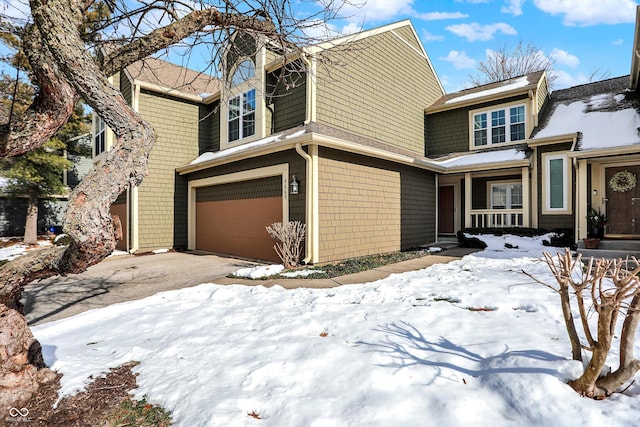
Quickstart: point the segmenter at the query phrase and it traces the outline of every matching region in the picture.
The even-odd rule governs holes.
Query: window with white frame
[[[545,207],[547,211],[566,211],[569,209],[568,202],[568,172],[567,165],[568,161],[566,155],[548,155],[544,156],[545,192]]]
[[[491,209],[521,209],[523,205],[522,183],[518,182],[511,182],[509,183],[492,183],[490,186],[490,197]]]
[[[256,92],[254,88],[244,93],[229,100],[228,105],[228,142],[232,142],[255,134],[255,120],[256,100],[255,98]]]
[[[97,156],[106,150],[106,128],[104,120],[100,117],[96,116],[95,126],[94,147],[94,156]]]
[[[512,142],[523,140],[526,138],[525,133],[525,104],[477,113],[473,115],[473,145],[476,147],[484,146],[490,144],[496,144]]]

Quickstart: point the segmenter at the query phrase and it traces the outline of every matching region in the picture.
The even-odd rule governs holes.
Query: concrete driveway
[[[82,274],[51,278],[30,284],[25,288],[22,301],[25,306],[26,317],[30,325],[34,325],[71,316],[91,309],[103,307],[111,304],[144,298],[158,292],[184,288],[212,281],[235,271],[240,268],[255,265],[250,262],[211,255],[200,255],[176,252],[140,256],[121,256],[109,258],[98,264],[91,267]]]

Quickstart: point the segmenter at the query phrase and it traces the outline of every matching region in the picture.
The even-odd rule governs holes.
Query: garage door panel
[[[201,250],[250,258],[278,261],[278,257],[273,248],[273,241],[266,231],[265,227],[270,224],[282,221],[282,197],[267,197],[236,200],[202,201],[196,204],[196,249]]]

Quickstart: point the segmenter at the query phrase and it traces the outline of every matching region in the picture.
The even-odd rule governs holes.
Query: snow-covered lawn
[[[557,295],[522,274],[522,269],[552,283],[547,266],[537,259],[544,248],[531,239],[519,239],[520,250],[504,250],[497,238],[485,251],[419,271],[393,275],[373,283],[329,289],[286,289],[275,287],[206,284],[96,310],[33,328],[43,346],[47,364],[63,374],[61,393],[68,394],[83,387],[90,375],[95,376],[129,360],[140,361],[137,394],[172,411],[177,426],[530,426],[633,426],[640,421],[640,384],[633,384],[626,392],[601,402],[580,397],[565,384],[580,373],[580,364],[571,360]],[[261,420],[247,415],[254,412]]]

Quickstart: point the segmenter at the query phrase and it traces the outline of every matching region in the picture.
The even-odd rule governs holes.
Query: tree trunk
[[[606,392],[600,388],[596,387],[596,383],[605,366],[607,356],[611,347],[612,337],[611,324],[617,310],[614,304],[604,304],[599,307],[598,328],[598,332],[597,341],[594,346],[592,356],[587,367],[579,378],[568,383],[575,391],[584,396],[595,398],[606,397]]]
[[[620,342],[620,363],[618,369],[610,374],[598,380],[596,384],[608,394],[613,393],[624,384],[631,380],[640,369],[640,360],[634,358],[634,343],[636,332],[640,318],[640,296],[636,295],[632,300],[627,310],[627,314],[623,323]]]
[[[26,218],[24,235],[23,242],[26,245],[36,245],[37,243],[38,229],[37,225],[38,215],[38,199],[36,195],[30,193],[28,200]]]

